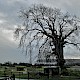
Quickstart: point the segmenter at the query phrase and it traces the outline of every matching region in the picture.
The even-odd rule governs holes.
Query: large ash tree
[[[68,44],[70,44],[76,46],[78,49],[79,47],[79,43],[76,39],[78,38],[75,38],[79,35],[78,31],[79,33],[79,27],[80,29],[79,22],[79,18],[75,17],[77,16],[72,16],[67,13],[63,14],[60,10],[55,8],[56,9],[54,9],[47,7],[46,7],[42,5],[33,5],[35,6],[31,7],[27,10],[22,10],[21,13],[21,18],[22,18],[24,23],[22,27],[21,26],[17,28],[15,32],[16,36],[20,36],[21,37],[20,41],[20,45],[21,47],[25,47],[26,49],[27,54],[31,48],[32,49],[33,47],[37,47],[37,45],[39,46],[38,51],[39,51],[38,55],[46,53],[46,54],[48,53],[47,57],[53,56],[55,55],[57,59],[57,65],[61,67],[62,69],[63,67],[65,62],[63,52],[63,48]]]

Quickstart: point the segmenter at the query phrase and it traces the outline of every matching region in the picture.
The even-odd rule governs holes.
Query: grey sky
[[[19,11],[22,9],[26,9],[33,4],[42,4],[46,6],[48,6],[54,8],[56,7],[57,8],[61,9],[63,13],[64,12],[68,12],[73,15],[75,14],[76,15],[80,17],[80,0],[0,0],[0,62],[12,61],[13,62],[27,62],[29,59],[25,57],[25,54],[22,54],[20,50],[19,48],[18,50],[18,46],[19,42],[18,41],[14,41],[13,36],[14,29],[17,25],[21,24],[21,21],[18,16],[19,16]],[[72,49],[70,50],[69,49],[67,50],[69,53],[64,55],[68,58],[80,58],[80,55],[78,50],[76,53],[76,51]],[[77,54],[74,54],[75,53]]]

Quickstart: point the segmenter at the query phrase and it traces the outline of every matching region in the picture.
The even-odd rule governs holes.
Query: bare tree
[[[38,55],[46,53],[46,54],[48,53],[50,54],[46,56],[48,57],[54,55],[56,56],[58,65],[59,66],[62,68],[63,68],[65,62],[63,52],[63,48],[68,44],[70,44],[76,46],[78,49],[79,47],[79,43],[77,42],[75,37],[78,36],[78,32],[80,27],[79,24],[79,18],[75,17],[77,16],[72,16],[67,13],[63,14],[60,10],[55,8],[56,9],[54,9],[47,7],[46,7],[42,5],[33,5],[35,6],[31,7],[27,10],[25,10],[21,11],[21,18],[23,19],[24,23],[25,24],[21,27],[18,27],[15,32],[16,36],[20,36],[18,35],[21,34],[20,45],[21,46],[25,46],[26,48],[26,52],[28,53],[31,45],[32,46],[37,46],[39,43],[39,53]],[[29,40],[29,36],[31,37]],[[46,47],[47,45],[47,49]]]

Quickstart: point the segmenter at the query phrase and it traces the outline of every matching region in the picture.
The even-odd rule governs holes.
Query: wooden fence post
[[[28,73],[28,80],[29,80],[29,71]]]

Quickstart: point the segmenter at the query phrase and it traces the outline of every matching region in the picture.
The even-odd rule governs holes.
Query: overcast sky
[[[21,24],[21,21],[18,16],[19,16],[19,11],[22,9],[26,9],[33,4],[42,4],[46,6],[52,7],[53,8],[57,8],[61,9],[62,12],[68,12],[73,15],[75,14],[76,15],[80,17],[80,0],[0,0],[0,62],[4,62],[3,63],[7,61],[16,62],[28,62],[29,60],[27,56],[26,57],[24,52],[23,55],[21,51],[18,47],[19,42],[14,40],[13,35],[14,30],[16,26]],[[71,49],[66,50],[67,48],[64,50],[68,51],[67,55],[65,51],[65,57],[68,58],[80,58],[80,56],[79,51],[76,51],[76,49],[73,49],[69,50]]]

